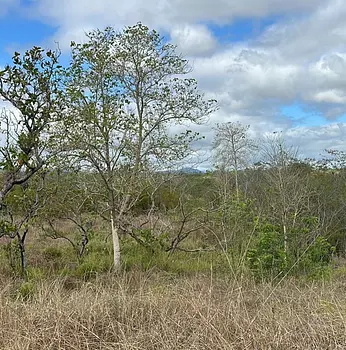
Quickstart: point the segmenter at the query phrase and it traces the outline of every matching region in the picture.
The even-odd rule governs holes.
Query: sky
[[[118,29],[141,22],[156,30],[177,45],[177,49],[188,58],[193,68],[193,76],[198,80],[200,88],[208,97],[217,99],[220,107],[199,130],[206,137],[199,145],[202,151],[209,152],[213,137],[213,128],[216,123],[238,121],[251,126],[251,136],[260,137],[281,131],[288,144],[298,146],[302,157],[323,157],[325,149],[346,150],[346,0],[147,0],[129,0],[120,2],[112,0],[87,1],[83,0],[0,0],[0,67],[9,62],[15,49],[21,51],[36,45],[54,49],[58,44],[64,55],[68,55],[70,41],[83,41],[85,32],[110,25]]]

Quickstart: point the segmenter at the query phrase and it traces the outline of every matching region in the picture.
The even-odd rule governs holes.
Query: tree
[[[2,230],[0,237],[5,235],[16,242],[14,246],[11,241],[8,247],[8,252],[12,268],[16,271],[18,267],[16,262],[19,257],[20,272],[22,276],[26,276],[27,261],[26,254],[26,239],[28,235],[30,226],[45,206],[46,202],[43,193],[45,182],[45,173],[37,173],[31,177],[25,185],[16,185],[4,200],[4,207],[7,209],[2,211],[3,217],[5,217],[5,211],[7,218],[2,220]]]
[[[34,47],[21,56],[17,51],[13,57],[13,64],[6,66],[4,70],[0,71],[0,96],[15,110],[3,109],[1,116],[1,131],[5,136],[4,145],[0,147],[0,164],[4,179],[0,193],[0,206],[2,206],[5,198],[15,185],[23,184],[32,176],[43,167],[50,155],[48,151],[49,132],[52,124],[60,118],[63,109],[62,92],[60,88],[61,76],[61,68],[58,63],[59,53],[51,51],[45,51],[38,47]]]
[[[299,224],[299,220],[312,214],[309,210],[309,202],[313,196],[313,192],[309,184],[309,168],[306,168],[298,159],[298,151],[296,147],[287,145],[281,134],[275,133],[263,140],[261,147],[262,162],[265,166],[264,176],[267,190],[267,194],[261,195],[262,199],[266,197],[270,208],[269,212],[271,217],[278,220],[282,228],[285,254],[290,249],[288,248],[290,235],[292,241],[292,232],[298,228]]]
[[[196,80],[182,76],[190,72],[187,61],[177,54],[175,46],[166,43],[158,33],[139,23],[118,33],[112,28],[108,27],[104,31],[96,30],[88,34],[88,42],[84,44],[72,43],[72,60],[68,73],[67,89],[69,98],[69,120],[64,124],[66,141],[70,148],[70,155],[84,167],[89,167],[94,174],[96,182],[101,181],[105,205],[102,214],[111,224],[114,252],[114,266],[117,270],[120,265],[119,233],[125,219],[125,215],[141,197],[149,172],[166,167],[172,162],[185,158],[191,144],[199,135],[188,130],[175,135],[170,131],[173,125],[200,123],[215,109],[215,101],[205,100],[202,94],[198,92]]]
[[[226,122],[228,123],[217,124],[216,129],[213,146],[215,163],[219,169],[227,174],[230,170],[234,170],[236,193],[237,200],[239,200],[239,180],[238,173],[240,169],[248,164],[249,157],[253,151],[257,148],[254,141],[248,136],[249,125],[245,126],[238,122]]]
[[[20,185],[24,185],[47,164],[52,154],[49,149],[49,144],[51,136],[51,127],[61,118],[64,107],[61,87],[62,69],[58,64],[59,52],[45,51],[38,47],[33,47],[22,55],[16,52],[13,57],[13,64],[5,67],[0,73],[0,95],[6,103],[7,108],[4,108],[0,116],[1,132],[4,136],[0,152],[0,167],[2,178],[0,193],[0,208],[1,212],[0,231],[0,237],[6,235],[13,239],[17,238],[21,259],[21,271],[24,276],[26,267],[25,246],[25,241],[29,228],[30,221],[37,215],[37,211],[40,205],[39,194],[41,190],[41,184],[37,185],[34,196],[26,196],[30,191],[24,189],[21,195],[25,210],[20,219],[14,217],[12,213],[11,202],[7,200],[12,191]]]
[[[293,164],[298,162],[298,148],[294,146],[288,145],[285,141],[281,133],[275,132],[265,138],[261,143],[261,153],[263,164],[271,168],[284,169],[288,167]]]

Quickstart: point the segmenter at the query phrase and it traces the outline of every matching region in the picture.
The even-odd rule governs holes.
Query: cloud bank
[[[160,31],[170,38],[189,59],[194,69],[193,75],[197,78],[206,96],[219,100],[220,109],[211,119],[208,126],[201,128],[207,137],[203,148],[210,144],[213,136],[212,127],[216,122],[233,121],[239,120],[245,124],[250,124],[253,135],[258,136],[275,131],[282,131],[290,142],[299,145],[304,156],[317,156],[326,148],[346,149],[345,135],[346,129],[346,24],[346,2],[342,0],[293,0],[289,1],[275,0],[159,0],[116,2],[112,0],[99,0],[95,2],[78,0],[35,0],[25,7],[31,18],[56,26],[57,30],[51,42],[58,41],[63,50],[67,49],[71,40],[83,40],[85,31],[110,25],[120,28],[140,21]],[[246,40],[220,40],[220,33],[227,38],[228,32],[237,29],[233,26],[239,18],[250,23],[265,23]],[[301,105],[303,111],[298,115],[282,114],[282,107]],[[0,0],[0,12],[12,5],[12,0]]]

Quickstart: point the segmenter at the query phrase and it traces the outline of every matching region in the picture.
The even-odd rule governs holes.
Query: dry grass
[[[30,349],[34,350],[45,349],[96,349],[158,349],[162,350],[195,349],[338,349],[346,349],[346,284],[340,281],[336,283],[303,285],[292,281],[287,281],[275,289],[269,285],[257,285],[245,281],[241,283],[226,282],[207,277],[171,278],[158,273],[131,272],[119,277],[104,276],[91,283],[84,283],[70,290],[70,281],[57,280],[51,283],[42,282],[32,299],[24,301],[11,295],[12,285],[3,285],[0,297],[0,349],[9,350]]]

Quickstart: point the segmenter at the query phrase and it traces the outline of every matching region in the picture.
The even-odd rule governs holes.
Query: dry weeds
[[[304,285],[293,281],[287,281],[273,290],[273,285],[257,285],[245,281],[241,283],[227,282],[207,277],[168,277],[158,273],[131,272],[119,277],[103,276],[95,281],[82,284],[71,289],[71,280],[57,280],[50,283],[42,281],[32,299],[24,301],[13,297],[13,285],[3,285],[0,297],[0,349],[9,350],[72,349],[76,350],[97,349],[145,349],[176,350],[201,349],[205,350],[236,349],[346,349],[346,303],[345,294],[346,284],[340,281],[336,283]]]

